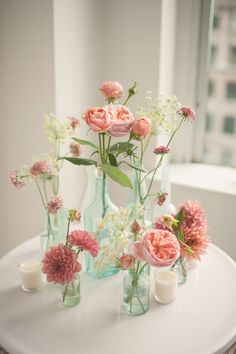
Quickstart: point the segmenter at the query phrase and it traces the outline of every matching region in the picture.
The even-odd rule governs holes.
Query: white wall
[[[52,4],[51,0],[0,0],[0,109],[1,127],[0,131],[1,151],[1,215],[0,256],[19,243],[37,233],[43,225],[44,217],[40,201],[34,186],[32,185],[18,191],[9,183],[9,172],[26,164],[31,164],[31,155],[40,156],[47,148],[47,144],[43,135],[42,124],[42,115],[46,112],[54,111],[54,90],[53,51]]]

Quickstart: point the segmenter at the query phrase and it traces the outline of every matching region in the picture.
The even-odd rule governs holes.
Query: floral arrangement
[[[65,244],[60,244],[53,246],[46,252],[43,260],[42,261],[42,271],[46,274],[48,282],[53,282],[65,286],[63,292],[63,296],[62,300],[64,304],[68,291],[69,284],[75,282],[78,272],[82,271],[82,266],[78,259],[80,252],[85,251],[89,252],[92,257],[96,257],[99,249],[99,245],[97,240],[95,236],[90,233],[86,231],[80,230],[74,230],[69,233],[70,227],[70,222],[78,220],[79,216],[76,210],[70,210],[68,219],[68,223],[66,240]]]

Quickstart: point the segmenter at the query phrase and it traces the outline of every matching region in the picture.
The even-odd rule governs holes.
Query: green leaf
[[[125,187],[132,188],[133,188],[129,178],[124,172],[117,167],[106,164],[101,164],[103,165],[99,165],[99,166],[103,172],[104,172],[112,179],[116,182]]]
[[[73,138],[73,140],[82,145],[87,145],[92,147],[98,151],[99,151],[99,147],[93,143],[89,141],[80,139],[78,138]]]
[[[184,240],[185,242],[184,238],[184,234],[182,230],[179,230],[178,233],[178,238],[181,243],[185,243]]]
[[[120,164],[123,163],[131,167],[132,168],[142,172],[148,172],[146,170],[136,165],[125,161],[121,161]]]
[[[109,152],[113,154],[118,154],[116,155],[123,153],[127,152],[127,151],[132,149],[136,146],[134,144],[127,142],[120,142],[115,144],[110,147]]]
[[[182,224],[184,220],[185,212],[184,213],[184,208],[181,208],[177,215],[175,216],[175,220],[176,218],[179,222],[178,226],[179,228]]]
[[[118,165],[116,157],[112,154],[110,153],[108,153],[108,157],[111,165],[117,167]]]
[[[97,165],[97,162],[95,160],[89,159],[80,158],[72,157],[62,157],[58,158],[58,160],[62,160],[63,159],[68,161],[76,165],[83,165],[87,166],[92,165]]]

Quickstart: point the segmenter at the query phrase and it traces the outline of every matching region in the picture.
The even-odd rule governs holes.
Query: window
[[[229,134],[234,134],[235,132],[235,118],[231,116],[226,116],[228,117],[225,117],[223,125],[223,132]]]
[[[220,22],[220,17],[218,12],[216,12],[214,13],[213,22],[213,28],[215,29],[219,28]]]
[[[206,128],[205,126],[206,131],[208,131],[212,130],[212,118],[211,114],[207,113],[206,118]]]
[[[232,46],[229,48],[229,63],[232,64],[236,64],[236,45]]]
[[[208,96],[210,97],[214,95],[215,87],[214,83],[211,79],[208,83]]]
[[[211,50],[211,64],[215,64],[216,63],[217,55],[217,47],[214,45],[212,45]]]
[[[231,9],[232,8],[228,7],[228,10],[226,5],[226,9],[230,12],[230,28],[232,32],[236,33],[236,10],[235,8]]]
[[[230,82],[226,84],[226,97],[230,99],[235,99],[236,97],[236,82]]]

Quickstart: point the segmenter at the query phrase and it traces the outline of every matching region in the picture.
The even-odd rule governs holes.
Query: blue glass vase
[[[99,242],[100,250],[95,258],[90,255],[91,254],[86,253],[86,270],[93,278],[100,279],[114,274],[118,272],[118,269],[114,267],[115,257],[109,256],[114,254],[114,250],[110,248],[112,247],[109,242],[110,239],[109,234],[109,230],[110,226],[106,225],[101,229],[99,226],[104,218],[108,213],[117,211],[117,207],[114,205],[110,199],[108,191],[108,183],[106,175],[97,175],[95,183],[95,193],[94,198],[90,206],[85,210],[84,215],[84,224],[85,230],[94,234]],[[104,249],[107,248],[106,259],[104,256]]]

